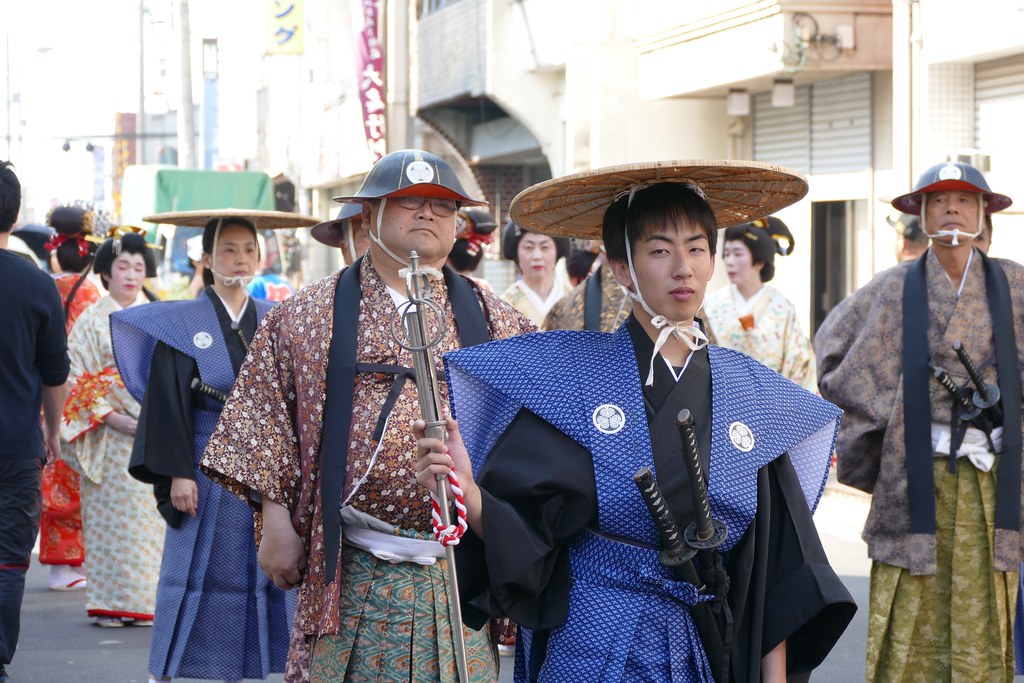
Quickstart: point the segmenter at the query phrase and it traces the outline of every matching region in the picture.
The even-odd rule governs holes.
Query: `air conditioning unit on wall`
[[[991,156],[982,152],[977,149],[965,149],[947,155],[947,160],[969,164],[983,173],[988,173],[991,169]]]

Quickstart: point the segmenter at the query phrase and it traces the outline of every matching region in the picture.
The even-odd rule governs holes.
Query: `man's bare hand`
[[[290,515],[287,509],[271,500],[263,498],[263,531],[262,538],[258,551],[258,562],[263,570],[279,589],[288,590],[300,584],[307,563],[307,559],[302,541],[292,526]]]
[[[192,517],[196,516],[199,502],[198,489],[196,482],[191,479],[180,477],[172,477],[171,482],[171,499],[172,505],[176,510],[187,513]]]
[[[61,447],[60,442],[59,432],[54,433],[48,433],[44,435],[44,445],[46,453],[46,463],[51,464],[60,458]]]
[[[446,442],[440,439],[426,437],[424,420],[414,421],[413,430],[418,444],[416,469],[416,478],[419,483],[436,495],[438,474],[445,477],[454,469],[460,484],[464,491],[473,484],[472,465],[462,440],[457,421],[448,416],[446,424]],[[449,497],[453,496],[449,486]]]
[[[436,495],[437,489],[436,477],[440,475],[446,478],[453,468],[463,493],[467,512],[467,522],[476,535],[483,539],[484,534],[482,522],[482,500],[480,490],[473,477],[471,462],[461,437],[457,421],[450,417],[446,417],[446,440],[425,437],[425,423],[420,419],[413,424],[414,433],[418,443],[416,468],[416,478],[419,483]],[[445,483],[450,501],[455,499],[449,483]]]

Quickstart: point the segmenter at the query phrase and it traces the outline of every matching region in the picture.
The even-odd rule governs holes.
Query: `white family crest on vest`
[[[751,429],[745,424],[737,421],[730,424],[728,429],[730,440],[735,447],[742,452],[750,452],[754,447],[754,436]]]
[[[601,432],[607,434],[613,434],[617,433],[623,429],[625,425],[625,416],[624,412],[620,407],[613,404],[604,404],[597,407],[593,412],[592,419],[594,426]]]
[[[213,341],[212,337],[208,332],[200,331],[195,334],[193,338],[193,344],[200,349],[206,349],[210,347]]]

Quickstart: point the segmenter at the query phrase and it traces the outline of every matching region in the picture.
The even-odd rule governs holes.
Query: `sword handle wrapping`
[[[684,540],[682,530],[674,518],[657,484],[651,471],[648,467],[643,467],[634,474],[633,479],[656,526],[661,540],[662,552],[662,563],[668,566],[674,566],[691,559],[696,552],[687,546]]]
[[[978,405],[982,408],[992,407],[999,399],[997,386],[987,384],[983,379],[973,360],[960,340],[955,340],[952,346],[958,357],[976,388],[978,397],[982,400]]]
[[[682,409],[677,416],[677,423],[682,441],[683,458],[688,472],[694,507],[694,520],[684,533],[684,538],[688,546],[703,550],[717,548],[727,537],[728,531],[725,523],[712,517],[708,495],[707,482],[700,457],[696,437],[695,421],[688,409]]]
[[[962,390],[943,368],[935,368],[933,371],[934,376],[945,389],[950,393],[954,400],[959,406],[961,419],[968,421],[975,419],[980,414],[981,409],[976,406],[969,397],[969,392]]]
[[[688,409],[682,409],[677,416],[677,423],[682,439],[683,452],[685,464],[688,472],[694,507],[694,523],[698,538],[704,542],[713,536],[713,527],[705,477],[696,440],[695,421]]]
[[[191,388],[221,403],[226,403],[228,398],[226,394],[204,383],[198,377],[192,379]]]

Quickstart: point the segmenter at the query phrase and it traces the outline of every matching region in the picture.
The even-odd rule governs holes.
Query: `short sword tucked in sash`
[[[717,548],[726,539],[728,531],[725,523],[712,517],[704,472],[696,442],[694,421],[689,411],[684,409],[678,414],[677,423],[683,443],[683,457],[687,470],[693,496],[694,520],[684,531],[673,517],[649,468],[641,468],[634,476],[634,481],[657,527],[662,547],[660,558],[662,564],[670,569],[677,579],[694,585],[702,595],[715,595],[713,599],[700,602],[691,608],[691,614],[705,649],[705,654],[717,683],[729,682],[730,655],[733,625],[731,611],[726,600],[729,584],[729,580]],[[701,570],[697,569],[691,559],[699,554]]]

